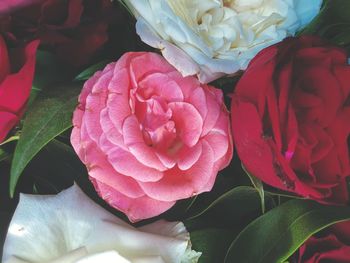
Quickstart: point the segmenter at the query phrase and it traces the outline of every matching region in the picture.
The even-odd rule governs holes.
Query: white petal
[[[245,69],[252,58],[262,49],[283,40],[287,36],[292,36],[314,18],[319,12],[322,0],[273,0],[269,1],[257,0],[244,0],[228,1],[224,6],[222,0],[126,0],[137,18],[138,33],[143,41],[152,46],[161,50],[165,58],[185,76],[197,74],[201,83],[206,83],[225,75],[230,75]]]
[[[28,261],[24,261],[15,257],[11,256],[13,257],[8,258],[4,263],[28,263]]]
[[[82,259],[77,261],[76,263],[120,263],[130,263],[132,262],[128,260],[123,257],[116,252],[114,251],[108,251],[106,252],[100,253],[91,255]]]
[[[199,73],[200,69],[197,63],[192,60],[190,56],[189,56],[183,51],[174,45],[166,41],[161,39],[151,28],[143,18],[139,18],[136,24],[136,29],[142,40],[149,45],[155,48],[160,49],[163,55],[168,61],[172,65],[184,76],[188,76],[195,75]]]
[[[157,256],[149,256],[151,257],[136,258],[132,260],[132,263],[166,263],[161,257]]]
[[[321,7],[323,1],[321,0],[306,0],[308,1],[302,0],[294,0],[295,4],[296,12],[300,21],[300,23],[302,27],[306,25],[311,22],[312,19],[318,14]]]
[[[54,260],[50,261],[50,263],[74,263],[78,260],[88,255],[88,252],[85,247],[84,247],[72,251]]]
[[[41,262],[60,263],[86,262],[97,262],[91,260],[97,257],[116,258],[117,256],[131,262],[135,259],[146,259],[150,257],[158,257],[167,262],[176,262],[180,263],[182,258],[188,258],[189,253],[194,255],[198,258],[200,254],[191,251],[189,235],[181,222],[172,223],[163,221],[157,222],[143,228],[137,229],[129,225],[100,207],[92,201],[80,190],[78,186],[74,186],[54,196],[21,195],[19,204],[15,212],[9,228],[4,247],[3,262],[16,262],[20,259],[24,262],[37,263]],[[181,261],[183,262],[195,262],[195,261]],[[98,262],[108,262],[103,260]],[[108,251],[112,252],[101,254]]]

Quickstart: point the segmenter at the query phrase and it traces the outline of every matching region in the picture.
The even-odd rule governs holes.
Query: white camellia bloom
[[[232,74],[240,70],[245,70],[249,62],[258,52],[264,48],[280,41],[286,37],[294,35],[297,31],[310,22],[319,12],[323,0],[123,0],[137,18],[137,32],[143,41],[153,47],[158,48],[162,51],[164,57],[185,76],[197,74],[200,81],[205,83],[216,79],[226,74]]]
[[[16,211],[10,224],[4,247],[3,260],[0,262],[11,263],[135,263],[197,263],[200,253],[191,250],[189,234],[181,222],[173,222],[159,221],[136,229],[103,209],[92,201],[76,185],[55,196],[22,195]]]

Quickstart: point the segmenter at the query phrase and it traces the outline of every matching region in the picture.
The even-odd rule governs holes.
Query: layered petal
[[[143,41],[153,47],[160,49],[164,57],[185,76],[196,75],[202,83],[208,83],[224,75],[233,74],[240,70],[244,70],[259,51],[282,40],[286,37],[293,35],[312,20],[318,13],[322,4],[322,0],[314,0],[304,4],[302,0],[254,1],[245,2],[241,1],[206,0],[202,1],[194,0],[186,1],[162,0],[158,1],[148,0],[127,0],[126,3],[137,18],[136,28],[138,33]]]
[[[346,119],[348,108],[350,78],[348,72],[349,67],[345,50],[330,45],[318,37],[305,36],[298,38],[290,38],[280,43],[263,50],[253,59],[248,68],[236,87],[231,106],[233,135],[237,150],[244,165],[249,172],[272,186],[296,193],[302,196],[324,203],[346,204],[349,199],[346,181],[350,174],[348,140],[350,132]]]
[[[22,195],[19,204],[11,221],[5,243],[2,262],[24,262],[28,263],[45,262],[70,262],[74,263],[91,262],[95,263],[100,262],[141,262],[156,259],[160,262],[197,262],[200,253],[190,250],[190,236],[181,222],[171,222],[159,221],[138,230],[101,208],[91,200],[75,185],[55,196],[40,196]]]
[[[100,196],[113,207],[125,213],[131,221],[137,221],[158,215],[172,207],[176,201],[210,190],[214,184],[218,171],[227,166],[231,159],[233,150],[228,112],[224,105],[222,92],[210,86],[202,85],[193,77],[184,77],[160,56],[153,53],[140,52],[124,54],[118,62],[107,65],[105,69],[97,73],[86,82],[79,98],[79,105],[74,114],[71,142],[80,159],[87,167],[91,180]]]

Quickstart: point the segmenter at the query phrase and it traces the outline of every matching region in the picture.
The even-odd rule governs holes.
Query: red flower
[[[254,58],[238,84],[232,100],[232,121],[233,135],[237,151],[243,163],[249,172],[269,185],[323,202],[336,203],[346,203],[348,199],[346,179],[350,174],[348,139],[350,131],[350,68],[345,50],[329,45],[317,37],[302,37],[300,38],[290,38],[278,44],[265,49]]]
[[[350,258],[350,222],[345,222],[343,223],[339,223],[329,228],[316,236],[313,236],[307,240],[303,246],[299,250],[297,262],[300,263],[320,263],[324,262],[341,263],[348,263]]]
[[[115,10],[110,0],[42,0],[40,1],[33,1],[31,5],[28,5],[13,12],[1,17],[1,25],[2,31],[7,33],[6,36],[14,41],[26,41],[32,39],[41,39],[41,45],[53,51],[65,62],[75,66],[80,66],[87,63],[108,40],[108,26],[116,19]]]
[[[34,41],[30,43],[23,49],[16,49],[13,53],[9,53],[6,45],[2,37],[0,35],[0,116],[0,142],[4,140],[9,131],[18,123],[30,94],[34,74],[35,64],[35,57],[36,51],[39,41]]]

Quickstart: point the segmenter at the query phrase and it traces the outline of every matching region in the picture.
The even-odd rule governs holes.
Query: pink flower
[[[91,180],[100,196],[112,206],[124,212],[132,222],[156,216],[172,207],[177,200],[187,198],[212,189],[218,171],[229,164],[233,151],[228,112],[224,105],[222,92],[210,86],[201,85],[195,77],[184,77],[160,56],[155,53],[140,53],[126,53],[118,62],[109,64],[103,71],[98,72],[86,82],[79,99],[79,105],[75,111],[73,121],[74,127],[71,138],[72,144],[81,159],[87,166]]]

